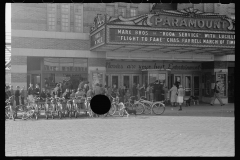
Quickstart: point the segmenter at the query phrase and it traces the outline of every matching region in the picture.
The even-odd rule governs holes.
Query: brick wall
[[[46,4],[36,3],[38,4],[30,3],[23,3],[25,4],[17,3],[13,3],[11,6],[11,14],[12,18],[11,23],[12,29],[27,30],[38,30],[43,31],[47,30],[47,9]]]
[[[90,48],[90,44],[88,40],[69,39],[62,39],[44,38],[34,38],[16,37],[12,37],[12,47],[15,48],[24,48],[43,49],[51,49],[70,50],[89,50]]]
[[[27,74],[25,73],[11,73],[11,81],[12,83],[16,82],[20,83],[19,82],[21,83],[22,82],[27,82]]]
[[[26,65],[27,63],[27,56],[17,56],[13,55],[12,57],[11,55],[11,64],[14,65]]]

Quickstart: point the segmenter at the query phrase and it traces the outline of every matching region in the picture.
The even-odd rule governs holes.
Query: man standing
[[[132,94],[135,98],[136,100],[137,98],[137,87],[135,83],[133,83]]]
[[[160,95],[160,90],[159,81],[157,80],[156,79],[153,90],[154,95],[155,99],[154,97],[155,101],[159,101]]]
[[[214,91],[214,95],[210,104],[211,105],[213,106],[216,98],[218,99],[221,105],[221,106],[225,105],[222,101],[220,97],[220,93],[221,89],[220,86],[220,82],[218,81],[216,81]]]
[[[33,99],[34,90],[33,89],[33,84],[30,84],[30,87],[28,89],[28,97],[29,101],[32,101]]]
[[[103,93],[101,93],[102,91],[98,83],[97,83],[94,89],[94,95],[98,95]]]

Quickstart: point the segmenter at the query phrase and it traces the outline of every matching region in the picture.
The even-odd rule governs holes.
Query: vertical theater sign
[[[180,11],[164,10],[160,12],[146,14],[124,19],[121,15],[117,18],[111,17],[107,15],[97,15],[91,28],[90,35],[91,44],[90,47],[91,50],[100,50],[107,46],[118,45],[132,45],[155,46],[193,46],[198,47],[221,48],[235,49],[235,20],[232,19],[226,16],[212,13],[205,13],[192,8],[188,8]]]

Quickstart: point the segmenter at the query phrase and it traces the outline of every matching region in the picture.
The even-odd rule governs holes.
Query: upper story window
[[[137,15],[137,9],[135,8],[131,8],[130,11],[130,16],[133,17]]]
[[[79,4],[75,4],[77,5],[74,5],[74,31],[77,32],[83,32],[83,5]]]
[[[114,16],[114,7],[108,6],[107,5],[106,12],[109,16]]]
[[[118,8],[118,14],[121,15],[123,16],[121,17],[126,17],[126,8]]]
[[[77,5],[75,9],[76,14],[77,13],[81,13],[82,9],[82,6],[81,5]]]
[[[70,15],[69,17],[70,13],[70,4],[61,4],[61,31],[69,31],[70,27],[69,28],[70,22]]]
[[[69,13],[69,9],[70,5],[68,4],[62,4],[61,7],[61,12],[64,13],[68,14]]]
[[[78,32],[80,32],[82,28],[81,26],[82,22],[82,18],[81,15],[75,15],[75,30]]]
[[[62,14],[62,23],[61,28],[62,26],[62,31],[68,31],[69,29],[69,15]]]
[[[48,4],[47,7],[47,13],[48,17],[47,15],[48,26],[48,30],[54,31],[56,28],[56,4]]]

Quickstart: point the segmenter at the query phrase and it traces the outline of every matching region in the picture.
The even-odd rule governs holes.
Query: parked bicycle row
[[[30,119],[39,119],[40,113],[44,113],[46,119],[50,118],[54,119],[56,116],[60,119],[64,117],[70,117],[68,118],[74,117],[76,118],[81,115],[86,115],[89,117],[99,117],[100,115],[95,114],[91,109],[91,97],[83,97],[85,96],[74,97],[69,99],[65,99],[65,97],[50,97],[42,98],[35,96],[31,99],[28,99],[27,103],[19,105],[14,105],[13,102],[14,96],[10,96],[5,102],[6,106],[5,107],[5,119],[11,119],[15,120],[16,118],[25,119],[23,120]],[[112,116],[117,112],[122,118],[124,115],[128,116],[132,113],[136,115],[153,113],[158,115],[162,114],[165,110],[165,105],[161,102],[154,102],[148,101],[142,97],[138,100],[134,100],[134,96],[130,97],[127,102],[123,103],[118,101],[121,97],[116,96],[116,98],[111,96],[110,101],[111,99],[111,106],[109,112],[102,116],[108,117],[106,116]],[[21,115],[20,117],[17,115]]]

